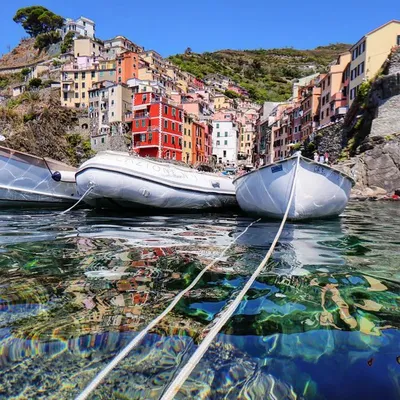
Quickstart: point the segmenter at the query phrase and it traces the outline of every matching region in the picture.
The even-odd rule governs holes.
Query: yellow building
[[[350,49],[352,57],[350,68],[350,83],[349,85],[350,107],[356,97],[360,86],[363,81],[373,78],[377,73],[384,63],[393,47],[400,44],[400,21],[396,20],[392,20],[365,35],[355,44]]]
[[[223,109],[228,109],[232,108],[233,104],[233,101],[226,96],[222,94],[216,94],[214,98],[214,110],[217,111]]]
[[[102,51],[102,45],[98,42],[92,39],[88,38],[79,38],[81,39],[76,39],[75,38],[73,48],[74,46],[74,57],[87,56],[89,57],[94,56],[100,56]]]
[[[194,118],[192,115],[185,112],[184,115],[184,129],[183,133],[182,156],[182,161],[183,161],[188,164],[191,164],[193,160],[192,159],[192,142],[193,122]]]

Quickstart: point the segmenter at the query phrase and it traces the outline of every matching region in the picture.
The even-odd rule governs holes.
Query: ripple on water
[[[202,268],[217,256],[252,220],[237,216],[210,214],[186,215],[122,215],[81,210],[62,216],[55,212],[30,211],[0,211],[0,391],[0,397],[55,398],[73,398],[106,363],[131,340],[137,331],[162,311],[175,295],[190,283]],[[400,209],[396,203],[352,203],[340,219],[287,224],[272,258],[235,313],[180,391],[178,398],[220,399],[309,398],[396,398],[400,397],[399,266]],[[211,270],[206,273],[189,295],[184,297],[173,312],[135,349],[97,390],[98,397],[158,399],[199,342],[265,255],[278,229],[279,223],[263,221],[252,226]]]

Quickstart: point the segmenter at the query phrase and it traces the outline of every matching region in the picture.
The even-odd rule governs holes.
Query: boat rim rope
[[[236,309],[246,292],[264,267],[271,255],[274,249],[282,231],[288,215],[293,198],[298,168],[300,158],[298,156],[288,205],[279,229],[271,246],[267,254],[259,266],[231,305],[221,316],[217,324],[211,329],[189,361],[183,368],[164,394],[161,400],[172,399],[200,360],[210,345],[213,339]],[[201,278],[216,262],[220,261],[225,254],[239,238],[245,234],[249,228],[261,220],[261,217],[248,225],[221,253],[198,274],[191,284],[179,293],[163,312],[154,319],[129,342],[93,379],[75,400],[86,400],[98,386],[115,367],[138,345],[148,332],[152,329],[176,306],[183,296],[193,288],[198,283]]]
[[[87,190],[85,192],[75,204],[66,210],[60,213],[60,215],[63,215],[67,213],[73,209],[82,201],[83,201],[87,194],[88,194],[94,189],[95,185],[91,183]]]

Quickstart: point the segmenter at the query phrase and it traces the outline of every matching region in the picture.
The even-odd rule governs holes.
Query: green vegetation
[[[67,52],[68,52],[69,49],[72,48],[73,44],[74,33],[70,31],[65,36],[62,44],[61,45],[61,53],[63,54]]]
[[[225,90],[224,95],[228,97],[229,98],[234,99],[242,97],[237,93],[233,91],[229,90]]]
[[[35,89],[39,88],[42,84],[42,80],[39,78],[33,78],[29,81],[28,88],[31,89]]]
[[[74,133],[67,135],[67,142],[68,144],[67,151],[71,164],[76,165],[80,164],[80,160],[77,153],[77,149],[81,150],[86,160],[94,155],[94,153],[91,148],[90,140],[84,139],[79,133]]]
[[[207,52],[202,54],[187,52],[169,57],[172,62],[182,69],[202,79],[209,74],[219,73],[232,79],[249,92],[250,98],[258,102],[269,101],[284,101],[290,97],[293,80],[317,72],[324,72],[328,65],[341,53],[350,47],[345,44],[335,44],[310,50],[298,50],[291,48],[278,49],[237,51],[231,50],[224,50],[211,53]]]
[[[31,70],[30,68],[24,68],[21,70],[21,74],[24,78],[25,77],[30,74]]]
[[[34,48],[39,49],[40,51],[48,47],[52,44],[57,43],[61,41],[61,37],[59,33],[60,32],[52,31],[51,32],[39,34],[36,38],[34,46]]]
[[[37,37],[38,35],[48,33],[56,30],[62,27],[64,21],[63,17],[55,14],[46,8],[42,6],[30,6],[18,10],[13,18],[14,22],[21,24],[27,33],[32,37]]]

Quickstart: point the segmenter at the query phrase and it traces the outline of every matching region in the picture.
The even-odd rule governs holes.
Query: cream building
[[[105,69],[99,70],[99,63],[88,57],[77,57],[74,62],[63,66],[61,73],[61,105],[66,107],[75,108],[87,108],[89,105],[89,98],[88,91],[92,88],[94,84],[100,81],[109,80],[115,82],[116,78],[116,74],[115,69]]]
[[[392,20],[365,35],[355,44],[350,49],[351,55],[349,97],[351,106],[357,95],[360,86],[363,81],[373,78],[377,73],[384,63],[393,47],[400,44],[400,21],[396,20]]]
[[[182,159],[185,163],[190,164],[192,163],[192,142],[193,122],[194,118],[192,115],[185,112],[184,117],[184,125],[182,149]]]
[[[102,52],[102,46],[96,41],[90,38],[82,38],[78,39],[74,39],[74,57],[87,56],[100,56]]]

